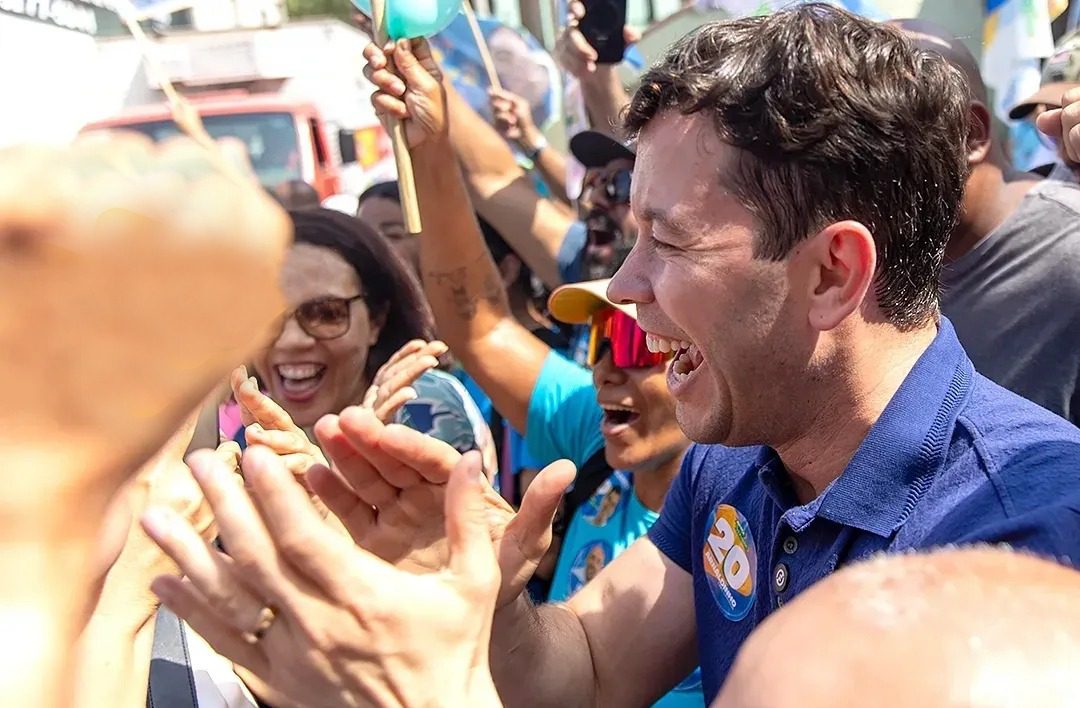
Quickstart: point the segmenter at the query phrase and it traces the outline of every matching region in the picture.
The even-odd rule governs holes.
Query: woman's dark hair
[[[408,267],[376,232],[356,218],[325,208],[289,212],[294,228],[294,242],[328,248],[338,254],[355,270],[364,290],[365,301],[373,317],[383,315],[385,321],[377,342],[369,351],[364,373],[365,380],[370,382],[377,371],[395,351],[412,339],[430,340],[434,338],[433,317],[419,284]]]

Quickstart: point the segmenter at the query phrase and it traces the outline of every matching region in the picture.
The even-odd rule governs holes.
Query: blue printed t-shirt
[[[660,518],[648,536],[663,553],[693,577],[696,624],[705,695],[709,702],[716,696],[744,639],[773,611],[834,570],[878,552],[933,548],[947,544],[1004,543],[1075,566],[1080,560],[1080,431],[1067,421],[1003,389],[977,373],[956,338],[952,325],[943,318],[934,341],[920,358],[840,476],[809,504],[797,503],[785,467],[774,451],[765,447],[692,446],[669,492]]]
[[[645,534],[659,517],[658,513],[645,507],[635,495],[631,474],[619,471],[612,474],[576,512],[566,532],[553,577],[548,602],[565,601],[636,540]],[[693,673],[655,704],[655,708],[703,708],[705,704],[702,689],[700,670],[696,668]]]
[[[394,421],[446,442],[460,452],[479,450],[483,457],[485,470],[497,470],[494,446],[490,431],[476,404],[457,379],[441,370],[430,370],[421,375],[413,384],[418,398],[406,403],[395,416]]]
[[[641,504],[634,493],[631,475],[616,471],[575,513],[563,541],[548,597],[549,601],[564,601],[637,539],[645,535],[659,515]],[[530,400],[525,441],[530,453],[545,465],[557,459],[566,458],[580,466],[603,447],[600,425],[603,413],[597,401],[591,373],[558,353],[552,351],[545,360]],[[703,708],[700,670],[696,670],[655,705],[661,708]]]

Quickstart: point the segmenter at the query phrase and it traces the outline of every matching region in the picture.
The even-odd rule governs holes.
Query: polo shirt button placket
[[[798,542],[796,536],[789,536],[783,541],[782,548],[785,554],[792,555],[796,553],[798,549]]]
[[[774,590],[778,596],[785,591],[788,585],[789,579],[789,571],[787,565],[782,562],[776,565],[774,572]]]

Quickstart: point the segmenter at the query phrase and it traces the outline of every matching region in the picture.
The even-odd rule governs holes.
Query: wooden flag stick
[[[475,40],[490,83],[493,89],[497,91],[501,91],[502,87],[488,46],[485,38],[478,24],[478,22],[469,0],[465,0],[462,4],[462,11],[465,15]]]
[[[389,129],[397,170],[400,196],[406,230],[411,234],[419,234],[422,228],[412,163],[405,132],[405,128],[401,121],[392,118],[389,122]],[[372,17],[376,43],[383,48],[387,42],[386,13],[386,0],[371,0]]]

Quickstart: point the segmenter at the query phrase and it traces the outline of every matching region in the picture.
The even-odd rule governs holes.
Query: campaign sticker
[[[626,497],[628,490],[628,485],[623,485],[617,473],[604,482],[583,506],[582,515],[585,521],[594,526],[600,527],[605,526],[615,514]]]
[[[753,606],[756,595],[756,573],[757,567],[756,550],[749,526],[744,516],[731,505],[721,504],[716,508],[708,528],[703,548],[704,564],[710,588],[724,616],[733,621],[738,621],[744,618]]]
[[[588,544],[579,550],[572,563],[569,582],[569,591],[571,595],[594,578],[613,557],[612,545],[606,541],[600,540]]]

